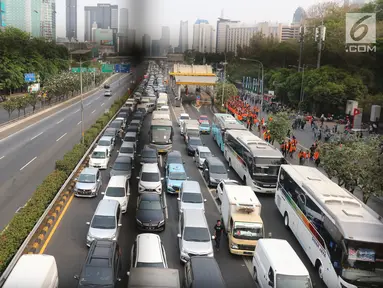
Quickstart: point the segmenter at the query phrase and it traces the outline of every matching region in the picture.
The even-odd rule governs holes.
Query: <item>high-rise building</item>
[[[126,34],[128,33],[129,25],[129,20],[128,15],[129,17],[128,9],[126,8],[122,8],[120,9],[119,26],[119,33]]]
[[[234,25],[240,22],[238,21],[231,21],[230,19],[218,18],[216,32],[216,52],[219,53],[226,52],[227,46],[228,45],[227,40],[227,36],[228,30],[234,23]]]
[[[161,41],[159,40],[152,40],[151,51],[151,56],[157,57],[160,56],[161,48]]]
[[[41,19],[40,23],[41,31],[40,36],[51,40],[56,40],[56,9],[55,0],[42,0],[41,3],[41,8],[40,13]]]
[[[198,52],[205,53],[214,53],[215,51],[215,31],[212,25],[209,24],[207,20],[198,19],[193,26],[193,42],[192,49]]]
[[[231,23],[231,25],[227,27],[227,30],[225,35],[226,41],[226,49],[223,50],[226,52],[232,52],[237,53],[238,46],[242,47],[246,47],[250,45],[250,41],[252,37],[256,34],[258,30],[257,27],[253,26],[249,26]]]
[[[136,44],[136,30],[134,29],[128,29],[127,38],[128,36],[128,48],[129,50],[133,49],[133,48]]]
[[[6,11],[5,6],[5,2],[4,0],[0,0],[0,27],[4,27],[6,26],[5,21],[5,13]]]
[[[168,53],[168,52],[170,44],[170,28],[167,26],[163,26],[162,29],[160,42],[161,48],[161,53],[160,51],[161,56],[169,54]]]
[[[104,4],[97,4],[97,6],[85,6],[84,9],[85,14],[84,20],[85,18],[84,29],[84,41],[91,41],[92,30],[92,26],[95,21],[97,24],[98,28],[107,29],[113,29],[116,34],[118,27],[118,5]]]
[[[70,42],[71,40],[72,39],[77,39],[77,0],[66,0],[66,37],[67,37]]]
[[[145,56],[150,56],[151,54],[151,39],[150,35],[146,34],[144,34],[142,38],[142,50]]]
[[[292,39],[299,39],[300,37],[300,29],[301,25],[299,24],[293,24],[289,25],[284,25],[282,26],[281,35],[281,41],[284,41]]]
[[[295,24],[301,24],[304,20],[306,18],[306,14],[305,10],[301,7],[298,7],[294,13],[293,18],[293,19],[292,23]]]
[[[189,49],[188,38],[188,21],[181,21],[180,23],[179,42],[179,46],[177,50],[178,51],[181,53],[183,53],[187,50]]]
[[[261,22],[256,25],[258,34],[259,33],[262,33],[263,36],[269,38],[273,38],[277,41],[281,41],[282,29],[282,24],[280,23],[273,23],[265,22]]]

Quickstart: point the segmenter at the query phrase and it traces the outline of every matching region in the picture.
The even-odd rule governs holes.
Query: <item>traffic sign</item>
[[[101,72],[104,73],[112,73],[114,72],[114,68],[115,68],[113,64],[103,64],[102,67]]]
[[[88,72],[92,72],[92,73],[96,72],[96,68],[88,68]]]
[[[36,80],[35,74],[33,73],[26,73],[25,72],[24,77],[25,82],[35,82]]]
[[[78,67],[72,67],[71,70],[72,73],[80,73],[80,68]]]

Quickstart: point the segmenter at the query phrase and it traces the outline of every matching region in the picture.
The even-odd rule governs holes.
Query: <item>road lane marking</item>
[[[66,212],[72,201],[74,197],[74,194],[72,194],[69,199],[56,222],[42,247],[39,253],[40,254],[44,254],[45,250],[56,230]]]
[[[45,132],[42,132],[36,135],[30,139],[31,141],[35,139],[44,133]]]
[[[64,118],[62,119],[55,124],[59,124],[63,122],[64,120]]]
[[[64,134],[55,141],[57,142],[61,140],[61,139],[67,135],[67,133]]]
[[[105,103],[104,102],[100,105],[103,106]]]
[[[80,121],[76,124],[78,125],[82,123],[82,121]]]
[[[96,110],[94,110],[90,113],[92,114],[96,112]]]
[[[160,163],[160,167],[163,167],[163,160],[162,155],[159,155],[160,159],[159,161]]]
[[[253,272],[252,259],[251,257],[246,257],[244,256],[242,257],[245,264],[245,265],[249,271],[252,276]]]
[[[79,109],[75,111],[74,110],[73,114],[80,112],[80,109]]]
[[[212,191],[213,189],[213,191],[216,189],[209,188],[209,187],[202,174],[202,171],[201,170],[197,168],[200,175],[203,180],[204,183],[213,201],[213,202],[215,205],[219,213],[221,214],[221,210],[218,204],[217,203],[216,198],[213,196]]]
[[[6,156],[2,156],[1,155],[0,160],[4,158]]]
[[[35,160],[36,160],[37,157],[34,157],[34,158],[24,165],[20,170],[21,171],[25,168]]]

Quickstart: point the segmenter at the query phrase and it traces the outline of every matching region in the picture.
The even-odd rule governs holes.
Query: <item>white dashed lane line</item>
[[[37,157],[35,157],[27,163],[21,168],[20,167],[20,171],[21,171],[25,168],[35,160],[36,160]]]
[[[65,120],[63,119],[62,119],[55,124],[59,124],[63,122]]]
[[[67,133],[64,134],[55,141],[57,142],[61,140],[61,139],[67,135]]]
[[[0,159],[0,160],[4,158],[5,158],[5,156],[1,156]]]
[[[104,102],[100,105],[103,106],[105,103]]]
[[[42,132],[36,135],[30,139],[31,141],[35,139],[44,133],[45,132]]]
[[[78,125],[82,123],[82,121],[80,121],[76,124]]]
[[[90,113],[92,114],[96,112],[96,110],[94,110]]]

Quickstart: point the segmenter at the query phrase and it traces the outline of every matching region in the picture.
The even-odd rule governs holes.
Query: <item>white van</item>
[[[286,288],[312,288],[312,282],[308,271],[294,250],[286,240],[280,239],[272,239],[264,238],[258,240],[254,253],[252,262],[253,270],[252,272],[254,281],[262,288],[268,288],[270,287],[277,288],[281,287]]]
[[[5,283],[2,287],[5,288],[57,288],[59,282],[57,265],[54,257],[50,255],[40,254],[25,254],[21,256],[16,265],[8,277]]]

